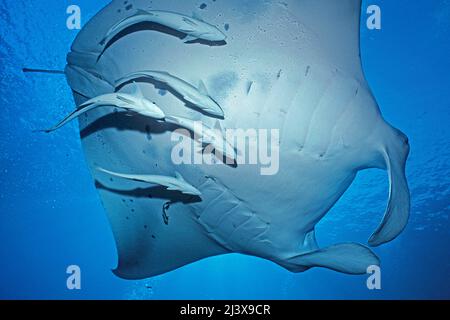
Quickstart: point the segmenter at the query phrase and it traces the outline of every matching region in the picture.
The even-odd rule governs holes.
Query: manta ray
[[[256,256],[269,260],[293,272],[302,272],[315,267],[322,267],[349,274],[366,274],[367,267],[381,262],[371,248],[394,240],[406,226],[410,209],[410,196],[404,170],[410,148],[407,137],[384,120],[362,70],[359,40],[361,0],[318,0],[252,1],[243,7],[240,0],[210,2],[201,19],[214,26],[229,25],[226,45],[217,47],[205,45],[190,46],[163,32],[129,29],[98,58],[103,46],[98,41],[104,38],[110,27],[126,18],[121,0],[112,2],[84,26],[73,43],[65,72],[77,106],[100,95],[115,93],[115,80],[142,70],[159,70],[176,75],[187,83],[203,81],[224,111],[223,128],[240,129],[279,129],[280,170],[276,175],[262,176],[257,165],[191,164],[175,165],[171,159],[173,123],[160,122],[138,115],[128,116],[102,108],[92,109],[79,119],[83,149],[115,237],[119,261],[114,273],[123,279],[140,279],[159,275],[208,257],[232,253]],[[358,172],[370,168],[386,169],[390,182],[387,208],[381,223],[370,237],[367,246],[356,243],[341,243],[319,248],[314,228],[351,185]],[[181,106],[178,97],[162,94],[150,83],[139,81],[140,89],[169,116],[201,121],[212,128],[218,119]],[[153,184],[144,185],[135,181],[107,175],[98,171],[99,167],[116,173],[132,175],[143,174],[161,177],[174,177],[176,171],[199,192],[194,196]],[[196,10],[197,1],[155,0],[137,0],[132,3],[136,9],[166,11],[189,15]]]

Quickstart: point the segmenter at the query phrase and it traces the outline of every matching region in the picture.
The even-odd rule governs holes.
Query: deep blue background
[[[383,11],[382,31],[369,31],[362,25],[362,54],[365,72],[386,119],[409,136],[412,150],[408,165],[408,173],[413,199],[411,220],[405,232],[395,241],[376,250],[382,260],[382,291],[367,291],[365,276],[349,276],[318,268],[302,274],[292,274],[268,261],[239,255],[231,255],[208,259],[156,278],[138,282],[121,280],[109,271],[115,267],[117,257],[112,234],[83,157],[76,123],[49,135],[33,134],[32,130],[48,126],[74,107],[72,96],[63,76],[22,74],[21,67],[64,68],[66,55],[77,32],[66,29],[66,8],[73,2],[57,0],[0,0],[0,298],[75,298],[198,299],[238,299],[369,298],[450,298],[450,130],[450,0],[388,1],[364,1],[363,12],[369,4],[379,4]],[[341,241],[356,241],[364,243],[379,221],[386,205],[388,184],[385,172],[373,170],[361,173],[352,187],[318,227],[319,242],[321,246]],[[82,267],[82,290],[75,292],[66,290],[66,267],[72,263]],[[83,23],[96,14],[108,1],[77,0],[76,4],[81,7]]]

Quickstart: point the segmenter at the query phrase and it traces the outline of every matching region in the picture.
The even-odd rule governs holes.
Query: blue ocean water
[[[424,1],[389,0],[363,1],[363,11],[372,3],[382,8],[382,30],[367,30],[364,19],[361,30],[361,47],[365,73],[386,119],[408,135],[412,149],[407,168],[412,195],[411,220],[405,232],[396,240],[375,250],[382,260],[382,290],[371,291],[366,288],[366,276],[350,276],[323,269],[316,269],[300,274],[293,274],[268,261],[235,254],[207,259],[158,277],[142,281],[126,281],[115,277],[110,270],[116,266],[117,255],[111,231],[84,159],[76,124],[50,135],[35,134],[32,130],[48,126],[50,120],[59,119],[74,106],[71,92],[63,76],[23,74],[22,67],[64,69],[66,55],[78,31],[66,28],[66,9],[73,2],[54,0],[0,0],[0,7],[0,234],[0,298],[7,299],[338,299],[411,299],[450,298],[450,89],[450,0]],[[346,194],[318,226],[319,242],[321,246],[338,242],[353,241],[364,243],[377,225],[386,205],[388,182],[384,171],[370,170],[361,173]],[[82,290],[69,291],[66,287],[66,266],[79,265],[82,271]],[[78,0],[76,4],[81,7],[83,25],[109,2]]]

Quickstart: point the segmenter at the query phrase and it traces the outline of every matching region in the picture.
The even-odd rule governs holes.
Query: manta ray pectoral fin
[[[404,229],[409,219],[410,207],[410,195],[405,172],[406,161],[409,153],[409,146],[407,142],[407,137],[400,133],[398,134],[403,137],[397,145],[388,146],[384,155],[389,176],[389,181],[390,187],[388,205],[385,214],[381,223],[377,229],[372,235],[369,240],[369,246],[378,246],[388,242],[396,238]]]
[[[331,246],[327,248],[317,250],[293,257],[281,263],[284,267],[294,272],[303,271],[306,269],[313,267],[322,267],[348,274],[363,274],[367,273],[367,267],[374,265],[379,265],[381,260],[368,248],[360,244],[354,243],[345,243]]]

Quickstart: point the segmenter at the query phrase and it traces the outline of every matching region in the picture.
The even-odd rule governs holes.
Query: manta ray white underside
[[[270,1],[216,0],[200,11],[196,0],[134,0],[130,9],[121,1],[114,1],[94,17],[80,32],[72,47],[65,72],[78,105],[99,95],[115,92],[114,81],[128,74],[142,70],[161,70],[178,76],[188,83],[204,83],[209,95],[222,107],[225,117],[220,122],[223,128],[279,129],[280,135],[280,169],[277,175],[262,176],[258,166],[196,165],[175,166],[171,159],[173,125],[137,115],[131,116],[110,108],[94,109],[79,119],[84,150],[116,239],[119,261],[115,274],[123,278],[136,279],[158,275],[207,257],[234,252],[257,256],[270,260],[294,272],[301,272],[313,267],[324,267],[351,274],[365,273],[369,265],[379,264],[379,259],[368,247],[354,243],[337,244],[327,248],[318,248],[313,228],[349,187],[359,170],[376,167],[387,170],[390,180],[390,191],[387,209],[382,222],[368,242],[373,247],[393,240],[405,228],[409,214],[409,193],[404,171],[409,149],[407,138],[384,121],[362,72],[359,51],[360,0],[300,0]],[[199,10],[202,20],[223,31],[228,37],[224,43],[201,41],[185,44],[179,31],[143,23],[124,30],[105,46],[101,42],[109,28],[137,10],[159,10],[187,15]],[[138,84],[146,98],[156,103],[167,114],[201,121],[213,128],[218,120],[192,108],[187,108],[176,94],[164,94],[169,88],[143,81]],[[158,186],[117,178],[95,169],[99,167],[121,173],[172,176],[177,171],[193,186],[201,192],[201,196],[187,195]],[[126,85],[118,90],[129,94],[132,88]]]

